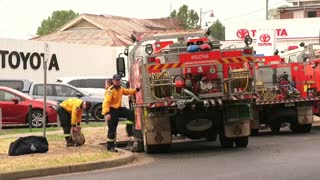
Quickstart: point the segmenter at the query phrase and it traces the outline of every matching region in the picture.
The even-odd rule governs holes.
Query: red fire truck
[[[250,121],[253,115],[252,106],[256,94],[254,86],[255,81],[254,73],[250,72],[254,65],[253,49],[251,47],[228,49],[220,49],[220,42],[212,41],[207,34],[190,32],[167,35],[156,35],[141,38],[129,52],[125,51],[128,58],[129,79],[131,87],[141,87],[141,91],[136,94],[133,104],[136,118],[135,120],[137,133],[135,143],[137,149],[150,153],[157,151],[168,150],[174,136],[182,136],[191,139],[205,138],[209,141],[215,141],[218,135],[222,147],[247,147],[250,133]],[[117,62],[117,73],[125,77],[126,71],[124,57],[118,57]]]
[[[303,133],[310,132],[312,126],[314,114],[319,114],[319,99],[318,94],[319,85],[316,79],[319,78],[319,70],[316,59],[309,53],[309,56],[305,56],[307,53],[302,54],[303,51],[294,57],[284,57],[276,56],[260,57],[256,58],[256,68],[255,72],[256,76],[256,90],[260,97],[256,99],[254,109],[254,117],[251,122],[251,134],[257,134],[259,130],[259,125],[265,125],[270,128],[273,133],[278,133],[282,125],[286,123],[290,125],[290,129],[294,132],[299,132]],[[313,52],[306,47],[304,52]]]

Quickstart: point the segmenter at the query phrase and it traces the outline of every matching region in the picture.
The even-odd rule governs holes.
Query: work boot
[[[138,138],[135,138],[135,139],[132,146],[132,150],[130,151],[135,152],[143,152],[144,150],[143,140]]]
[[[107,142],[107,150],[110,152],[119,152],[117,151],[119,150],[115,149],[115,145],[114,142]]]
[[[71,136],[67,136],[65,137],[66,143],[66,147],[74,147],[76,145],[74,141],[72,140]]]
[[[117,153],[119,151],[117,149],[113,148],[107,150],[110,152]]]

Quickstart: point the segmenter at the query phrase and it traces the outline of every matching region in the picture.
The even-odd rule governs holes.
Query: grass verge
[[[21,127],[19,128],[7,128],[2,130],[2,132],[0,132],[0,136],[2,135],[19,134],[27,133],[38,132],[43,132],[43,128],[34,128],[30,129],[30,128]],[[106,125],[105,122],[92,122],[88,124],[82,123],[81,126],[85,128],[86,127],[102,127]],[[48,127],[46,128],[46,132],[61,130],[63,128],[59,127],[55,126],[56,127]]]
[[[49,150],[47,153],[35,154],[16,156],[8,156],[8,151],[10,143],[18,139],[13,137],[7,138],[0,138],[0,168],[2,173],[6,172],[10,172],[27,170],[62,166],[71,165],[81,163],[99,161],[114,158],[119,155],[115,153],[110,153],[106,151],[105,147],[98,145],[102,142],[105,142],[105,133],[106,133],[104,128],[100,128],[84,127],[83,132],[86,138],[86,144],[80,147],[73,147],[69,148],[65,147],[64,135],[59,132],[52,134],[48,134],[47,138],[49,145]]]

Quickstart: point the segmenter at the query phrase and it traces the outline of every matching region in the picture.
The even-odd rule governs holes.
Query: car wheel
[[[39,110],[32,110],[31,115],[31,123],[33,128],[38,128],[43,126],[43,111]]]
[[[104,116],[101,114],[102,110],[102,104],[99,104],[97,105],[93,108],[92,113],[93,118],[97,121],[104,121]]]

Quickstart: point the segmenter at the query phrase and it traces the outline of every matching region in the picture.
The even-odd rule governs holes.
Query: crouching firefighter
[[[102,115],[104,115],[108,125],[107,142],[107,150],[111,152],[118,152],[115,148],[115,144],[116,132],[119,120],[119,117],[128,117],[126,118],[133,121],[134,117],[133,112],[129,110],[129,109],[125,107],[121,107],[122,99],[122,95],[134,95],[137,91],[141,90],[139,88],[131,89],[127,89],[121,86],[120,84],[121,76],[117,74],[115,74],[112,79],[112,84],[106,91],[105,96],[102,107]],[[127,126],[127,130],[128,136],[132,136],[133,132],[128,129],[132,129],[133,125],[129,126]]]
[[[72,127],[72,131],[78,132],[81,131],[80,125],[81,123],[82,115],[84,110],[88,110],[90,107],[90,103],[77,98],[71,98],[67,99],[61,103],[60,104],[57,111],[63,131],[65,136],[66,144],[67,147],[72,147],[77,146],[77,145],[72,138],[70,133]]]

